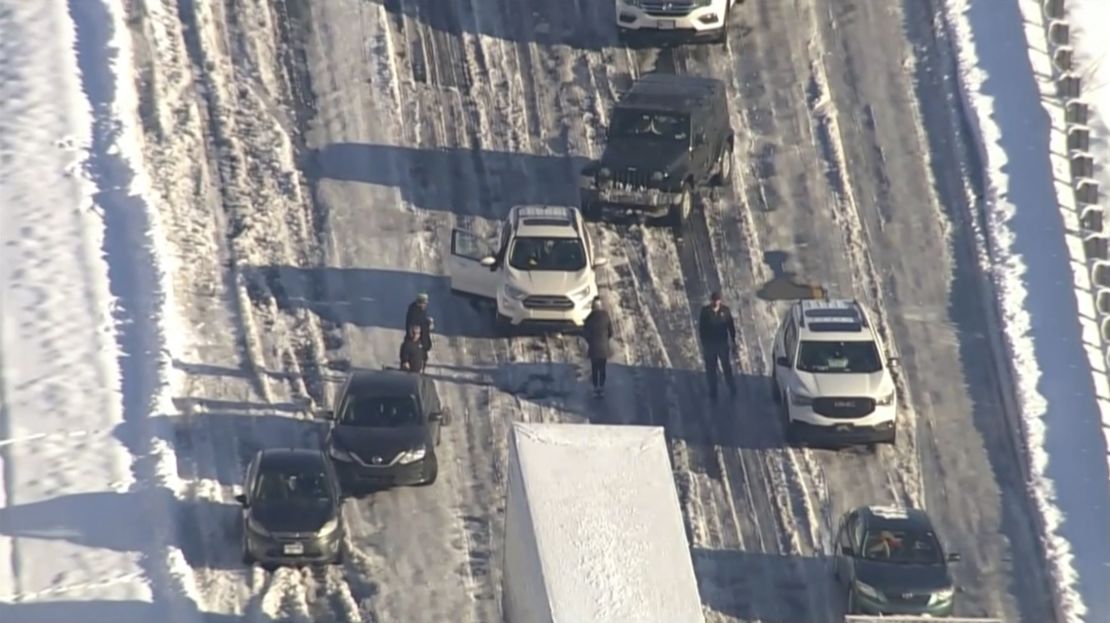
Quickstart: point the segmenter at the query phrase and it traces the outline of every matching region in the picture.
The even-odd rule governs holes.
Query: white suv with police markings
[[[448,270],[452,290],[496,301],[498,326],[502,329],[524,325],[558,328],[582,326],[598,291],[595,269],[607,264],[607,259],[596,257],[580,211],[572,207],[540,206],[517,206],[512,209],[502,228],[499,241],[488,241],[473,233],[458,229],[452,231]]]
[[[856,300],[808,300],[794,302],[780,325],[773,345],[774,369],[772,378],[774,397],[782,406],[788,440],[851,445],[860,444],[894,443],[896,435],[897,396],[890,366],[898,361],[887,356],[883,343],[868,314]]]
[[[727,27],[730,9],[745,0],[616,0],[616,16],[618,31],[622,39],[629,39],[637,33],[665,33],[698,39],[705,38],[722,44],[727,38]]]

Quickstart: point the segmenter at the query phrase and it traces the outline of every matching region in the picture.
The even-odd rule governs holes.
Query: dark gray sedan
[[[341,500],[338,482],[334,469],[321,450],[283,448],[262,450],[256,454],[247,469],[243,492],[235,498],[243,507],[242,556],[246,564],[261,563],[267,566],[310,563],[341,563],[344,555],[344,528],[341,516]]]

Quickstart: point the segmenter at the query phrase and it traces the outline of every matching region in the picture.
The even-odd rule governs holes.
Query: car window
[[[867,560],[906,564],[936,564],[942,562],[939,544],[933,533],[888,528],[868,532],[865,538],[862,556]]]
[[[878,349],[872,341],[802,341],[798,355],[796,370],[813,373],[873,373],[882,370]]]
[[[299,466],[292,467],[266,466],[259,471],[256,493],[256,504],[262,505],[278,502],[295,502],[310,503],[331,502],[331,491],[323,468],[314,470]]]
[[[411,396],[357,396],[350,399],[339,423],[343,425],[365,427],[385,427],[392,428],[396,427],[415,426],[421,423],[415,398]]]
[[[786,326],[784,330],[784,340],[783,338],[784,352],[785,356],[792,361],[796,351],[796,341],[797,335],[793,317],[789,317],[786,322]]]
[[[655,140],[684,141],[689,140],[691,123],[689,116],[666,112],[623,109],[618,109],[613,112],[610,124],[609,134],[610,138],[643,138]]]
[[[578,271],[586,268],[586,258],[584,249],[580,240],[576,238],[549,238],[519,237],[514,240],[509,261],[510,266],[519,270]]]

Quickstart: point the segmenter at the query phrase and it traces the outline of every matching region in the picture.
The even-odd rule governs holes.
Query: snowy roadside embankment
[[[0,0],[0,275],[0,466],[0,621],[189,621],[197,612],[191,596],[191,572],[177,541],[178,503],[173,451],[151,427],[152,415],[168,407],[170,379],[165,355],[180,332],[161,312],[169,306],[154,214],[148,201],[135,125],[137,110],[130,65],[130,43],[120,0]]]
[[[1017,3],[947,0],[948,22],[954,36],[968,121],[977,134],[984,173],[983,216],[989,248],[983,250],[997,288],[1005,338],[1011,354],[1020,418],[1016,424],[1028,460],[1030,490],[1038,509],[1048,563],[1056,585],[1058,615],[1061,621],[1096,623],[1110,622],[1110,543],[1104,518],[1110,507],[1105,425],[1108,409],[1107,371],[1090,282],[1090,270],[1070,181],[1063,103],[1057,99],[1039,1],[1021,0]]]
[[[1090,128],[1090,152],[1094,155],[1096,163],[1094,177],[1099,183],[1102,190],[1101,206],[1107,207],[1107,195],[1110,191],[1110,38],[1106,34],[1107,26],[1110,22],[1110,2],[1103,0],[1071,0],[1066,3],[1067,22],[1070,27],[1070,44],[1074,51],[1073,65],[1082,79],[1082,91],[1081,98],[1090,108],[1091,116],[1087,123]]]

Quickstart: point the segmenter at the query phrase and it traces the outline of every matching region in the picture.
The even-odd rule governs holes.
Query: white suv
[[[894,443],[896,434],[897,395],[889,367],[898,361],[887,356],[880,337],[867,313],[857,300],[808,300],[793,302],[776,335],[774,345],[773,396],[782,406],[788,441],[832,442],[838,444],[861,444]]]
[[[607,264],[606,258],[596,258],[580,210],[572,207],[537,206],[518,206],[513,208],[502,228],[499,241],[487,241],[470,232],[458,229],[452,231],[448,270],[452,290],[496,301],[498,327],[502,330],[527,324],[554,327],[581,327],[598,292],[594,269]]]
[[[708,38],[721,44],[727,40],[727,25],[730,11],[735,4],[740,4],[745,0],[615,0],[617,26],[621,39],[628,39],[637,33],[653,33],[691,36],[695,38]]]

